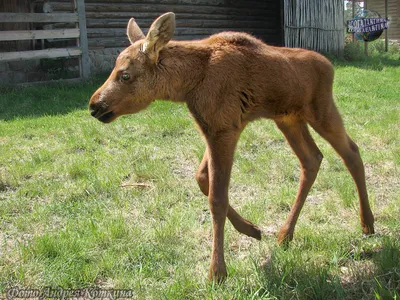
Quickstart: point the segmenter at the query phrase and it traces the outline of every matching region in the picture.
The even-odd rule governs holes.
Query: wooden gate
[[[0,31],[0,41],[16,41],[27,40],[50,39],[57,39],[76,38],[77,42],[76,47],[60,48],[55,48],[40,50],[5,52],[0,52],[0,62],[17,61],[48,58],[71,57],[79,57],[80,78],[87,79],[90,74],[90,69],[86,26],[85,7],[84,0],[73,0],[75,10],[71,13],[0,13],[0,23],[25,23],[29,22],[36,23],[75,23],[77,28],[61,29],[35,30],[22,30]]]

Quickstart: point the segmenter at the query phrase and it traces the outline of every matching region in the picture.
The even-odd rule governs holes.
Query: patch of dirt
[[[192,159],[185,157],[181,156],[179,157],[178,157],[173,161],[170,163],[171,172],[179,178],[186,180],[191,179],[195,182],[195,174],[197,170],[197,164],[199,164],[199,162],[197,163]]]
[[[386,161],[381,164],[373,164],[365,163],[365,169],[366,179],[369,190],[373,190],[375,196],[376,202],[380,205],[388,203],[392,199],[388,199],[388,195],[392,194],[394,190],[400,191],[400,176],[395,176],[396,173],[398,173],[396,165],[393,161]]]
[[[354,261],[350,264],[346,266],[342,266],[340,269],[340,274],[338,274],[342,285],[347,291],[347,293],[353,295],[359,299],[368,298],[373,294],[373,286],[370,282],[371,280],[373,281],[374,274],[376,270],[375,264],[371,261],[365,260],[363,261]]]
[[[233,180],[230,186],[230,192],[229,190],[230,199],[235,199],[240,202],[238,203],[243,203],[241,199],[246,200],[246,199],[250,200],[254,198],[260,197],[260,189],[257,187],[249,185],[242,185],[236,184]]]
[[[327,195],[325,195],[322,193],[315,193],[317,194],[312,194],[308,195],[307,199],[306,199],[305,203],[313,205],[318,205],[322,204]]]
[[[237,239],[230,241],[229,250],[231,253],[239,259],[243,259],[248,256],[249,252],[248,253],[249,250],[252,246],[256,240],[250,237],[238,233],[239,235]]]
[[[264,226],[260,227],[262,234],[262,235],[270,237],[277,237],[279,230],[279,226],[276,224],[270,224],[272,225]]]
[[[212,221],[211,220],[211,214],[209,209],[203,209],[201,214],[198,219],[198,222],[199,220],[200,224],[204,224],[204,223]]]

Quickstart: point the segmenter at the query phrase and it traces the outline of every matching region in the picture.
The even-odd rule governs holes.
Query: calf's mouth
[[[103,114],[96,118],[100,121],[104,123],[108,123],[111,122],[111,121],[115,115],[116,114],[112,111],[108,111],[110,112],[107,112]]]

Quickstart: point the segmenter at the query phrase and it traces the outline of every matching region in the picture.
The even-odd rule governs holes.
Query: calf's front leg
[[[249,221],[240,216],[240,214],[236,212],[236,210],[229,205],[228,210],[227,216],[229,220],[237,231],[241,233],[254,238],[261,241],[261,230],[255,225]],[[209,192],[209,182],[208,159],[208,151],[206,147],[206,149],[202,161],[196,174],[196,180],[200,188],[204,195],[208,196]]]
[[[209,274],[209,278],[217,282],[222,282],[227,275],[227,272],[224,257],[224,227],[229,208],[228,191],[234,151],[238,137],[238,133],[234,132],[224,132],[223,136],[222,134],[207,137],[208,149],[208,160],[209,188],[208,199],[212,218],[213,234],[213,239],[211,261]]]

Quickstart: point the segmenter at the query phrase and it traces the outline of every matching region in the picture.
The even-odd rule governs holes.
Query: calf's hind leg
[[[229,220],[237,231],[241,233],[254,238],[261,241],[261,233],[260,229],[249,221],[243,218],[229,205],[227,216]],[[208,151],[206,148],[202,161],[196,174],[196,179],[200,188],[204,195],[208,196],[209,192],[209,184],[208,161]]]
[[[360,207],[360,213],[362,229],[365,234],[374,234],[374,218],[369,204],[366,186],[364,166],[357,146],[346,133],[341,117],[335,105],[333,103],[329,112],[325,112],[325,116],[319,120],[312,119],[308,122],[315,130],[319,134],[330,143],[335,150],[341,157],[350,173],[357,187]]]
[[[279,120],[275,121],[278,127],[283,133],[291,147],[300,161],[301,167],[300,185],[295,200],[288,217],[284,224],[281,228],[278,237],[278,243],[281,244],[292,240],[296,223],[304,203],[317,175],[323,157],[311,136],[308,130],[307,125],[304,121],[296,119],[288,119],[284,120]]]

